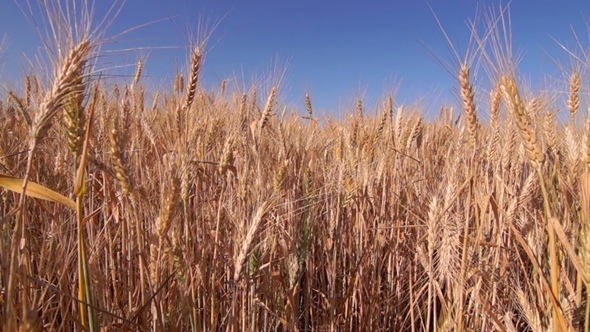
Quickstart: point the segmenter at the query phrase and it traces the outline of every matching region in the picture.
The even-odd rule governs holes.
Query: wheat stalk
[[[26,193],[34,155],[39,142],[43,139],[50,128],[57,113],[62,110],[65,103],[70,97],[83,94],[85,89],[84,75],[85,67],[93,48],[92,44],[88,40],[84,40],[71,49],[57,74],[51,91],[40,105],[40,109],[33,120],[30,132],[28,160],[22,186],[22,193],[18,205],[18,213],[12,243],[25,242],[25,223],[23,211],[25,204]],[[16,265],[18,246],[14,245],[11,252],[7,297],[7,314],[10,318],[8,329],[11,330],[15,315],[13,305],[17,269]],[[90,318],[90,328],[96,328],[93,320],[92,309],[87,310],[86,301],[87,297],[80,282],[80,299],[85,301],[80,304],[80,313],[83,324],[87,323]],[[23,307],[27,307],[26,298],[29,294],[24,294],[23,301]],[[16,241],[19,236],[21,241]],[[90,313],[90,317],[85,316]]]
[[[526,110],[517,88],[514,78],[505,76],[501,78],[502,86],[502,91],[507,104],[512,112],[523,139],[526,152],[532,165],[536,170],[539,177],[541,190],[543,197],[545,212],[546,223],[552,218],[550,202],[547,190],[546,190],[542,167],[544,160],[544,155],[531,124],[529,115]],[[559,275],[559,264],[557,254],[557,248],[555,236],[555,232],[551,225],[547,224],[547,230],[549,238],[549,259],[552,297],[559,299],[560,295],[560,291],[558,275]],[[563,322],[561,318],[560,309],[554,305],[552,310],[553,314],[553,328],[557,331],[561,330],[560,326]]]

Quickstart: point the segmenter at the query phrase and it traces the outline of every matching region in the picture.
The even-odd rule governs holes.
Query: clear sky
[[[155,86],[166,83],[174,74],[176,67],[185,68],[188,34],[195,34],[199,18],[219,23],[210,37],[201,81],[208,87],[218,86],[222,79],[234,77],[249,88],[254,78],[259,83],[270,75],[275,67],[287,69],[280,93],[281,100],[303,110],[303,99],[306,92],[310,93],[316,110],[336,115],[350,110],[354,99],[362,97],[370,105],[389,92],[397,91],[396,104],[410,104],[418,99],[424,107],[435,109],[442,103],[452,104],[457,101],[454,78],[438,65],[423,42],[448,61],[449,55],[433,11],[459,50],[465,52],[470,33],[467,22],[476,18],[476,9],[497,8],[507,1],[446,0],[332,1],[310,0],[241,1],[237,0],[127,0],[115,22],[105,35],[113,35],[148,22],[153,23],[123,36],[104,47],[111,49],[131,49],[113,61],[118,65],[134,64],[138,57],[146,57],[146,72]],[[510,5],[515,48],[525,54],[519,70],[535,85],[544,80],[547,75],[564,78],[552,59],[556,58],[569,65],[567,56],[555,40],[572,47],[576,45],[574,30],[587,48],[589,41],[586,24],[590,19],[590,0],[513,0]],[[0,0],[0,35],[5,34],[8,39],[7,49],[0,57],[0,74],[4,83],[7,78],[17,81],[24,72],[31,70],[23,55],[32,57],[38,52],[40,41],[13,0]],[[99,17],[113,1],[100,0],[95,3]],[[120,74],[126,71],[118,68]]]

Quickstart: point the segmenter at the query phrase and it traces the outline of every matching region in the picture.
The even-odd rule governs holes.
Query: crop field
[[[60,50],[52,59],[50,74],[24,73],[20,85],[4,86],[0,96],[0,322],[4,330],[103,331],[575,331],[589,330],[590,236],[590,119],[584,99],[584,65],[571,67],[563,87],[534,91],[521,82],[508,52],[503,52],[502,24],[488,24],[489,38],[482,36],[466,61],[458,61],[455,69],[458,108],[442,106],[438,115],[426,116],[420,108],[398,104],[393,95],[380,100],[377,109],[366,109],[360,98],[341,119],[314,113],[312,94],[305,97],[305,109],[292,111],[280,102],[280,86],[253,85],[245,90],[228,79],[218,89],[204,88],[200,80],[205,46],[193,44],[185,70],[175,74],[169,88],[152,91],[140,60],[133,77],[113,79],[94,72],[94,62],[100,58],[100,39],[90,33],[53,40]],[[472,69],[477,63],[488,68],[490,87],[474,86]]]

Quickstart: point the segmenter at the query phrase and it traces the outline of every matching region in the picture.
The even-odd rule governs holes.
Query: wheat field
[[[6,88],[0,103],[0,322],[6,331],[424,331],[589,331],[588,287],[590,280],[590,117],[582,100],[584,66],[563,74],[569,78],[563,89],[533,91],[520,82],[506,54],[480,52],[478,59],[490,68],[491,89],[473,85],[472,61],[459,61],[455,71],[460,110],[442,106],[438,115],[429,119],[419,108],[399,105],[393,96],[385,98],[377,109],[365,109],[361,98],[342,119],[315,115],[312,95],[305,96],[305,110],[286,111],[279,98],[279,86],[253,85],[246,90],[227,80],[217,89],[205,89],[199,80],[205,48],[193,45],[186,71],[178,73],[169,88],[150,92],[139,60],[135,76],[116,80],[96,75],[91,64],[99,57],[99,40],[89,34],[67,40],[52,64],[52,75],[25,74],[19,87]],[[481,44],[500,42],[480,37]],[[556,119],[558,109],[567,119]]]

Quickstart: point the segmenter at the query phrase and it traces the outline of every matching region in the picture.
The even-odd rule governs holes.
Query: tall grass
[[[554,120],[554,109],[568,109],[572,119],[584,117],[580,90],[584,90],[582,75],[571,73],[570,94],[562,105],[556,95],[525,90],[514,75],[491,77],[489,123],[476,113],[477,93],[486,89],[473,85],[467,64],[458,68],[459,89],[466,120],[453,122],[452,111],[442,107],[440,117],[428,121],[418,110],[399,105],[389,95],[378,110],[370,110],[358,99],[355,111],[341,119],[322,119],[312,108],[312,96],[305,95],[302,113],[283,113],[278,87],[242,89],[225,80],[219,89],[204,89],[200,83],[203,49],[193,48],[187,72],[177,74],[171,87],[146,95],[144,60],[139,60],[135,76],[126,81],[89,80],[83,69],[95,45],[81,40],[64,55],[53,85],[44,89],[37,74],[25,75],[22,88],[8,90],[0,111],[0,172],[27,187],[0,191],[0,287],[0,318],[5,330],[71,330],[284,331],[362,330],[383,331],[572,331],[590,327],[588,296],[589,131],[584,126],[562,125]],[[40,186],[70,197],[73,202],[48,194]]]

